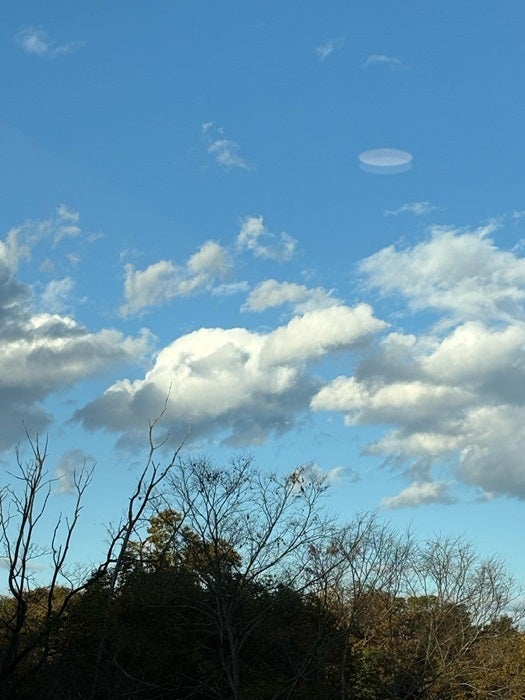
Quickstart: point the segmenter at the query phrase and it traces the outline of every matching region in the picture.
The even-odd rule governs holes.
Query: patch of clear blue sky
[[[121,319],[116,312],[123,301],[122,252],[139,269],[165,258],[182,264],[210,237],[233,249],[243,216],[262,214],[270,232],[286,231],[298,240],[297,256],[285,265],[258,260],[237,262],[234,279],[252,285],[269,277],[330,289],[347,303],[370,301],[381,319],[397,310],[394,303],[365,292],[356,263],[387,245],[424,239],[429,223],[472,227],[525,208],[523,191],[525,152],[523,71],[525,47],[522,37],[525,8],[521,2],[482,3],[476,2],[215,2],[56,2],[4,2],[0,11],[0,211],[1,235],[26,219],[49,219],[61,202],[79,212],[83,235],[104,233],[95,246],[73,240],[57,250],[37,252],[19,275],[28,284],[70,274],[75,276],[74,316],[92,330],[113,325],[132,335],[145,325],[156,335],[159,349],[181,335],[204,326],[272,328],[279,324],[281,308],[261,315],[239,312],[242,294],[225,299],[203,295],[172,302],[142,318]],[[346,428],[339,413],[302,417],[303,429],[275,439],[266,448],[253,448],[262,463],[274,462],[282,469],[313,459],[328,469],[343,465],[358,469],[363,479],[339,490],[333,504],[350,515],[356,506],[374,507],[403,488],[402,478],[359,453],[380,427]],[[523,502],[468,503],[475,497],[470,492],[460,504],[396,512],[392,517],[401,525],[411,520],[424,533],[440,529],[444,520],[485,542],[502,545],[517,570],[523,570],[511,538],[512,519],[520,516]],[[110,437],[99,438],[72,427],[68,438],[56,427],[58,436],[92,453],[103,449],[96,486],[110,518],[116,489],[131,482],[120,457],[111,457]],[[358,154],[364,150],[381,147],[408,150],[413,156],[413,169],[398,176],[375,177],[358,169]],[[77,409],[119,378],[144,376],[143,367],[118,367],[69,391],[67,398]],[[26,28],[44,31],[55,47],[82,41],[71,53],[53,57],[26,55],[15,38]],[[212,122],[212,137],[235,141],[247,168],[222,169],[207,151],[209,143],[201,125]],[[408,202],[429,201],[438,208],[429,216],[383,216]],[[515,221],[494,234],[498,244],[509,249],[523,237],[523,225]],[[415,332],[432,318],[431,314],[408,315],[387,318],[393,324]],[[67,425],[68,411],[57,397],[49,399],[58,426]],[[42,258],[51,254],[56,266],[54,275],[40,272]],[[78,252],[82,259],[74,272],[67,265],[67,252]],[[507,529],[486,526],[487,512]],[[349,371],[344,359],[338,359],[337,374]]]

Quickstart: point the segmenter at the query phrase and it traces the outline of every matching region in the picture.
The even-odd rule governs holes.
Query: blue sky
[[[55,2],[4,2],[0,14],[0,104],[0,449],[6,470],[25,431],[50,436],[49,468],[59,476],[51,508],[68,509],[70,471],[85,460],[98,463],[77,543],[79,556],[96,559],[105,523],[118,517],[140,465],[148,426],[169,396],[163,426],[177,442],[192,424],[186,450],[226,462],[233,453],[250,452],[262,468],[291,471],[301,464],[332,482],[328,506],[347,520],[357,511],[379,508],[398,528],[410,526],[419,538],[441,532],[467,535],[483,553],[499,551],[519,577],[525,574],[517,531],[522,522],[525,494],[525,258],[523,28],[523,3],[426,2]]]

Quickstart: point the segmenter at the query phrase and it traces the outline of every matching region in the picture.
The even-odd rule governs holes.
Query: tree
[[[383,675],[383,697],[412,699],[423,698],[444,700],[450,698],[471,697],[475,690],[476,676],[483,675],[483,663],[490,674],[491,658],[482,659],[479,650],[488,629],[496,629],[500,620],[510,614],[518,592],[513,580],[497,556],[483,559],[478,556],[471,544],[460,538],[437,537],[414,548],[405,570],[404,595],[398,598],[383,635],[377,638],[376,652]],[[518,622],[518,612],[512,622]],[[472,665],[476,657],[476,668]]]
[[[259,472],[249,458],[236,458],[225,468],[217,468],[206,459],[181,459],[168,478],[169,491],[164,494],[165,509],[152,514],[148,535],[134,548],[142,565],[154,569],[165,563],[191,571],[204,594],[200,602],[208,628],[213,629],[216,641],[215,651],[230,696],[238,700],[246,694],[246,652],[257,633],[274,614],[277,599],[282,600],[286,591],[292,596],[311,587],[316,573],[310,565],[313,550],[328,540],[334,527],[320,507],[325,486],[321,480],[308,480],[300,469],[285,477]],[[290,692],[307,670],[310,652],[301,659],[289,657],[290,666],[279,692]],[[214,685],[219,697],[224,691],[220,680],[207,678],[206,685]]]
[[[93,471],[84,465],[73,474],[74,501],[71,515],[64,518],[60,515],[53,528],[49,547],[43,547],[38,541],[38,530],[46,510],[54,481],[48,474],[45,465],[47,454],[47,440],[42,446],[37,437],[34,441],[27,435],[32,457],[27,461],[23,461],[20,449],[16,450],[17,471],[12,476],[15,483],[4,486],[0,492],[0,528],[7,571],[7,585],[11,598],[3,596],[0,617],[1,650],[0,669],[0,688],[10,688],[15,674],[18,682],[46,662],[50,652],[50,640],[72,601],[86,586],[84,581],[75,579],[69,570],[67,563],[74,531],[80,515],[83,495],[91,480]],[[35,586],[33,567],[37,560],[44,561],[50,567],[50,581],[45,588]]]
[[[376,697],[371,691],[370,686],[377,685],[377,679],[372,677],[370,665],[367,661],[367,652],[375,643],[375,637],[384,626],[395,608],[403,583],[407,561],[411,555],[413,543],[409,533],[398,534],[386,524],[379,521],[376,513],[360,513],[327,542],[312,552],[316,573],[316,595],[338,620],[332,645],[336,652],[332,662],[333,674],[333,684],[338,687],[340,700]]]
[[[48,444],[27,435],[31,456],[29,460],[23,460],[20,448],[16,449],[16,471],[9,474],[13,481],[0,489],[0,528],[7,572],[7,588],[9,595],[0,598],[0,686],[3,695],[7,694],[49,661],[54,652],[53,643],[76,598],[103,581],[106,599],[105,612],[100,620],[99,645],[93,677],[92,695],[97,693],[98,674],[104,656],[107,620],[118,581],[123,569],[131,537],[144,518],[144,513],[157,495],[157,489],[172,467],[184,441],[173,451],[171,460],[160,467],[155,455],[164,445],[166,440],[155,442],[154,431],[162,414],[149,425],[149,451],[144,468],[138,478],[135,490],[130,497],[126,513],[112,533],[106,553],[98,567],[87,578],[83,572],[74,573],[70,568],[69,559],[75,529],[81,513],[83,497],[92,480],[94,470],[83,465],[73,472],[73,506],[69,516],[59,515],[49,536],[42,536],[40,530],[44,525],[55,479],[49,476],[46,466]],[[34,568],[37,561],[49,570],[48,581],[44,586],[36,581]],[[47,547],[39,543],[46,540],[51,542]]]

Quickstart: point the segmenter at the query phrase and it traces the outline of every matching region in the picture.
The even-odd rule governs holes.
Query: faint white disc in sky
[[[361,169],[367,172],[375,174],[395,174],[405,172],[411,168],[413,159],[412,154],[403,150],[385,148],[364,151],[359,156],[360,165]]]

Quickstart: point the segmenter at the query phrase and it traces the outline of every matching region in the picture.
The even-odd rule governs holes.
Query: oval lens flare
[[[382,148],[364,151],[359,155],[360,167],[366,172],[374,174],[396,174],[405,172],[411,168],[413,158],[411,153],[402,150],[386,148]]]

